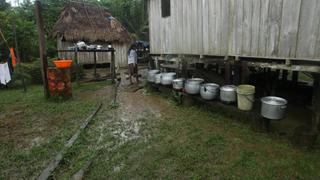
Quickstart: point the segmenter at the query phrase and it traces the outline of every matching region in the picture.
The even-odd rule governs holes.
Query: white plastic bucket
[[[241,85],[237,87],[237,95],[238,109],[245,111],[249,111],[252,110],[254,102],[255,87],[251,85]]]

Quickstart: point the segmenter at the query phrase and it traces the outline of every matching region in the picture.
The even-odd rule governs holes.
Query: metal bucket
[[[272,120],[279,120],[284,118],[287,107],[287,102],[285,99],[278,97],[273,96],[269,96],[267,97],[263,97],[261,100],[262,104],[261,111],[261,115],[265,118]]]

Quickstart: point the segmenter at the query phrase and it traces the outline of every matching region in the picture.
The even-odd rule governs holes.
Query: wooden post
[[[231,78],[230,76],[231,74],[231,65],[229,60],[227,56],[226,56],[224,60],[225,62],[225,84],[230,84],[231,80],[230,82]]]
[[[97,66],[96,68],[97,64],[97,54],[95,50],[94,53],[94,76],[96,79],[97,75]]]
[[[241,78],[241,83],[244,84],[248,83],[248,78],[249,74],[248,63],[245,61],[241,61],[241,76],[240,80]]]
[[[234,71],[233,78],[233,84],[238,85],[240,84],[240,78],[241,74],[240,71],[241,67],[241,63],[238,57],[237,56],[234,62],[233,71]]]
[[[78,58],[78,48],[76,45],[75,51],[74,58],[76,62],[76,82],[79,86],[79,78],[80,68]]]
[[[18,65],[21,65],[21,61],[19,51],[17,39],[16,28],[16,22],[14,18],[13,21],[13,33],[14,37],[15,49],[17,61]],[[22,83],[25,94],[27,92],[27,88],[26,86],[25,79],[22,74]]]
[[[282,79],[283,81],[287,81],[288,75],[288,70],[283,70],[282,73]]]
[[[46,55],[45,38],[44,28],[42,16],[42,11],[41,2],[38,0],[35,3],[35,10],[37,23],[39,38],[39,50],[41,66],[42,77],[44,90],[44,94],[46,98],[49,98],[48,84],[47,73],[48,64]]]
[[[113,84],[114,83],[116,78],[115,65],[115,51],[113,48],[111,51],[111,66],[110,70],[111,68],[111,74]]]
[[[280,71],[276,70],[277,71],[273,72],[271,70],[270,74],[271,72],[271,76],[272,80],[271,78],[272,83],[271,88],[271,95],[275,95],[274,96],[276,95],[277,83],[279,76]]]
[[[186,79],[188,78],[188,62],[186,58],[184,57],[183,56],[181,60],[182,66],[182,77]]]
[[[320,75],[318,74],[313,74],[314,82],[313,99],[312,108],[313,112],[312,125],[312,133],[317,134],[318,132],[318,128],[320,120]]]
[[[299,75],[299,71],[293,71],[292,74],[292,79],[293,83],[297,84],[298,83]]]

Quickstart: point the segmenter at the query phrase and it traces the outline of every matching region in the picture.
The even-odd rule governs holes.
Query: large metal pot
[[[265,118],[272,120],[278,120],[283,119],[286,111],[287,106],[287,102],[285,99],[278,97],[273,96],[269,96],[267,97],[263,97],[261,100],[262,104],[261,111],[261,115]]]
[[[171,85],[173,80],[174,80],[174,79],[176,75],[176,73],[171,72],[169,73],[162,73],[161,84],[164,85]]]
[[[173,87],[173,89],[178,90],[179,90],[183,89],[184,85],[185,78],[184,80],[184,78],[180,78],[178,79],[174,79],[172,83]]]
[[[213,83],[209,83],[201,85],[200,92],[201,97],[206,100],[211,100],[216,99],[219,93],[219,88],[221,87],[217,84]]]
[[[156,74],[155,77],[155,84],[161,84],[162,74],[163,73],[158,73],[160,74]]]
[[[193,79],[188,79],[185,84],[185,91],[189,94],[193,94],[191,95],[198,94],[199,94],[200,90],[200,86],[204,81],[203,79],[199,78],[191,78]]]
[[[220,89],[220,100],[225,103],[232,103],[236,102],[237,95],[236,90],[236,86],[232,85],[225,85],[227,86],[222,86]]]
[[[151,82],[155,82],[155,78],[156,74],[157,74],[161,71],[157,70],[152,70],[148,71],[148,81]]]

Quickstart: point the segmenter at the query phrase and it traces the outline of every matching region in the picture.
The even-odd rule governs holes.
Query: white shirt
[[[128,56],[128,64],[137,64],[137,55],[136,51],[131,49]]]
[[[5,85],[9,82],[11,81],[11,77],[9,68],[8,63],[3,63],[5,64],[0,64],[0,83],[4,85]]]

